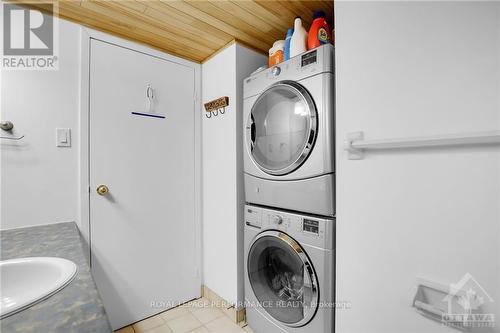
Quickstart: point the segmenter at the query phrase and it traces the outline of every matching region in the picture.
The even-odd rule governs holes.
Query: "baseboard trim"
[[[228,317],[235,323],[241,326],[246,323],[246,313],[245,308],[240,309],[236,309],[233,304],[224,299],[212,290],[206,286],[202,285],[201,295],[211,301],[216,307],[221,309],[225,314]]]

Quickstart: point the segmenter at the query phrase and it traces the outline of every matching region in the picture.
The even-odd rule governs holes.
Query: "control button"
[[[272,222],[277,225],[278,225],[282,224],[283,220],[281,216],[277,215],[273,215],[272,218]]]
[[[281,70],[281,68],[276,66],[276,67],[273,68],[272,72],[274,76],[278,76],[280,74]]]

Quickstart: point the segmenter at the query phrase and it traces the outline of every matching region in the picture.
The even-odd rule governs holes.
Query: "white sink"
[[[23,310],[32,305],[43,300],[59,291],[71,282],[76,275],[77,271],[77,266],[71,261],[66,259],[53,257],[29,257],[0,261],[0,319]]]

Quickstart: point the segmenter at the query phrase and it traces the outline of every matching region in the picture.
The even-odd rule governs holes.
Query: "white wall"
[[[243,80],[249,76],[254,70],[267,63],[268,58],[264,55],[255,52],[238,44],[236,46],[236,92],[238,111],[236,114],[236,133],[237,179],[237,196],[239,206],[237,212],[237,267],[238,271],[237,276],[237,299],[241,304],[244,300],[244,232],[244,205],[245,201],[244,192],[243,167],[243,124],[246,119],[243,119]],[[241,307],[240,303],[237,307]]]
[[[58,222],[77,221],[79,125],[78,127],[80,52],[80,27],[60,19],[59,32],[59,71],[1,71],[1,102],[0,119],[14,122],[15,134],[24,134],[25,138],[18,142],[4,140],[0,140],[1,160],[1,217],[0,228],[4,229]],[[72,129],[72,147],[67,148],[56,147],[55,131],[59,127]]]
[[[203,227],[203,259],[204,271],[203,276],[204,284],[228,301],[234,303],[241,299],[243,287],[242,272],[239,267],[242,260],[242,249],[240,239],[242,230],[238,225],[242,220],[242,212],[244,200],[242,193],[242,129],[241,125],[242,103],[242,79],[266,61],[266,57],[245,48],[236,44],[232,44],[202,65],[202,103],[224,96],[228,96],[230,105],[226,110],[225,114],[208,119],[202,113],[202,151],[203,207],[202,211]]]
[[[342,144],[347,132],[363,130],[367,139],[373,139],[494,130],[500,130],[500,2],[348,2],[340,1],[336,3],[337,131],[337,301],[350,301],[351,310],[337,310],[336,325],[338,332],[439,332],[451,330],[423,317],[410,307],[416,276],[424,276],[446,284],[457,282],[465,273],[470,272],[496,301],[485,305],[484,312],[497,312],[497,333],[499,329],[500,276],[499,272],[500,254],[500,154],[498,146],[482,146],[463,148],[423,149],[369,153],[361,161],[347,160]]]

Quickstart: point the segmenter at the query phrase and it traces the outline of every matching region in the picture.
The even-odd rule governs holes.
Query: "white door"
[[[92,271],[112,325],[115,329],[147,317],[200,295],[200,280],[197,267],[198,251],[196,242],[194,176],[194,102],[195,74],[192,68],[132,50],[92,39],[90,62],[90,232]],[[135,115],[131,112],[146,113],[147,98],[146,93],[148,84],[153,90],[153,111],[164,118]],[[106,195],[99,195],[96,190],[99,185],[105,185],[110,189]]]

